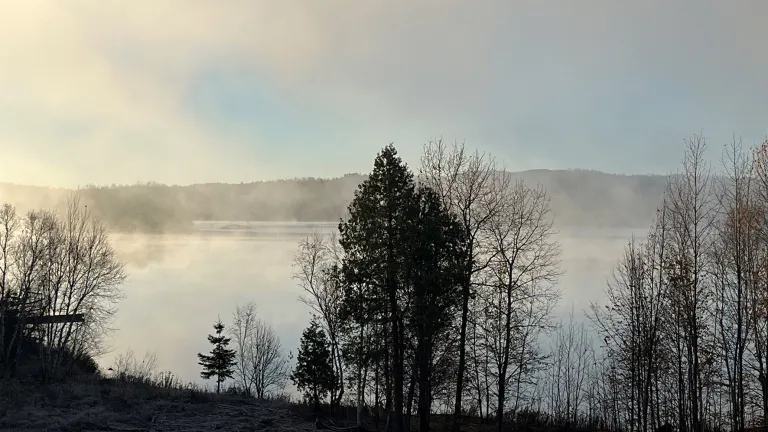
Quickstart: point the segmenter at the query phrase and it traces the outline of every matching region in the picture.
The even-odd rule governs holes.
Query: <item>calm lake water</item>
[[[314,231],[334,231],[336,223],[298,223],[294,222],[254,223],[221,221],[195,224],[199,232],[187,235],[114,235],[114,245],[127,266],[129,276],[124,286],[125,299],[121,301],[113,326],[117,328],[111,341],[112,352],[102,357],[99,362],[106,368],[113,364],[114,357],[130,348],[140,357],[147,351],[156,353],[160,370],[171,370],[184,380],[205,383],[199,376],[196,354],[211,349],[205,336],[213,331],[212,324],[219,317],[228,324],[237,305],[255,300],[261,317],[272,324],[280,337],[286,351],[296,352],[302,330],[308,323],[309,309],[297,300],[301,292],[292,278],[292,260],[299,241]],[[558,237],[562,247],[562,264],[566,273],[561,280],[564,295],[558,312],[566,316],[573,306],[578,314],[589,306],[590,301],[599,301],[606,282],[631,235],[644,236],[646,228],[603,230],[562,230]],[[234,225],[248,225],[247,233],[233,232]]]

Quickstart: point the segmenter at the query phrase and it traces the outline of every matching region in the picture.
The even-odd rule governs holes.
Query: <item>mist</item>
[[[276,328],[286,352],[296,353],[299,337],[309,318],[309,309],[297,299],[301,293],[293,278],[292,260],[300,240],[314,232],[333,232],[364,175],[350,174],[333,179],[298,179],[236,184],[214,184],[171,186],[154,183],[125,186],[91,186],[74,190],[6,184],[0,185],[0,200],[17,206],[20,211],[42,208],[59,208],[70,194],[77,193],[97,218],[109,226],[118,258],[126,263],[129,275],[114,323],[115,331],[109,343],[110,353],[98,359],[103,368],[109,368],[115,358],[130,349],[139,354],[150,352],[158,355],[158,368],[172,371],[185,380],[205,384],[200,377],[195,355],[207,349],[206,337],[217,317],[228,323],[237,305],[255,301],[260,316]],[[537,170],[511,174],[531,184],[542,184],[550,195],[565,274],[558,286],[564,295],[555,314],[565,318],[574,308],[580,321],[591,302],[599,300],[616,264],[631,236],[644,237],[663,192],[668,176],[650,175],[618,175],[586,170]]]
[[[331,378],[361,376],[346,398],[374,383],[377,400],[382,369],[395,432],[402,432],[402,386],[409,387],[408,416],[417,411],[427,432],[433,403],[454,403],[452,432],[459,432],[462,409],[484,421],[492,418],[491,385],[496,385],[498,426],[524,408],[551,420],[647,431],[671,421],[684,430],[702,431],[731,410],[730,424],[745,427],[745,406],[761,396],[763,426],[768,427],[768,384],[768,348],[758,335],[768,323],[743,317],[744,284],[760,287],[768,274],[768,154],[766,138],[768,57],[764,56],[763,29],[768,3],[586,1],[572,4],[509,0],[390,2],[259,0],[231,2],[169,0],[159,3],[37,0],[6,5],[0,25],[0,199],[7,228],[0,238],[3,271],[0,295],[0,366],[16,373],[12,350],[27,342],[39,344],[41,371],[55,375],[65,353],[90,361],[97,379],[120,381],[107,373],[125,352],[156,354],[158,370],[209,389],[197,355],[211,351],[210,335],[218,319],[230,328],[236,308],[253,301],[259,319],[274,329],[293,369],[301,337],[312,316],[292,266],[301,240],[312,234],[337,232],[358,203],[357,237],[344,246],[366,258],[342,260],[345,274],[326,262],[318,278],[351,305],[333,304],[345,340],[331,340]],[[123,293],[77,302],[61,301],[64,269],[86,267],[76,258],[97,256],[72,226],[75,219],[92,230],[92,244]],[[573,407],[554,374],[574,368],[549,362],[548,356],[572,357],[550,349],[569,316],[589,328],[579,362],[591,354],[590,379],[581,376],[575,395],[591,402]],[[668,253],[643,251],[638,279],[623,285],[637,311],[605,289],[628,258],[625,252],[633,238],[648,247],[659,232]],[[78,329],[77,342],[56,344],[36,339],[39,323]],[[390,147],[388,164],[401,174],[378,184],[371,162]],[[744,394],[744,352],[761,366]],[[455,164],[469,192],[457,191],[442,165]],[[381,222],[381,201],[409,216]],[[354,361],[340,355],[343,344],[365,346]],[[518,248],[525,227],[535,232],[532,249]],[[453,149],[430,160],[429,147],[450,143]],[[755,287],[751,315],[767,301]],[[67,287],[88,294],[89,281],[76,280]],[[462,393],[475,378],[477,404]],[[387,251],[386,269],[373,271],[382,249]],[[614,327],[624,345],[604,343]],[[233,390],[249,397],[254,378]],[[391,344],[393,358],[368,346]],[[6,338],[6,316],[13,327],[20,340]],[[90,306],[89,313],[70,312],[71,303]],[[378,290],[369,311],[364,289]],[[600,328],[598,307],[613,321]],[[300,394],[286,378],[286,393],[297,399]],[[330,411],[342,403],[330,388]],[[554,399],[567,397],[566,417]],[[717,391],[701,390],[718,375]],[[507,368],[518,369],[515,390]],[[371,183],[370,202],[358,198]],[[321,322],[331,339],[331,317]],[[701,207],[709,210],[706,223],[699,219]],[[375,356],[375,377],[366,370]],[[639,307],[655,298],[656,309]],[[51,318],[53,306],[67,312]],[[549,296],[552,283],[562,296]],[[677,365],[665,356],[675,350]],[[549,391],[550,407],[540,403]],[[704,177],[715,186],[697,184]]]
[[[98,360],[105,367],[109,367],[117,356],[130,349],[139,355],[150,351],[158,356],[158,369],[172,371],[184,380],[206,384],[199,376],[196,354],[207,349],[206,335],[212,331],[211,325],[219,317],[228,324],[236,307],[251,301],[257,302],[259,316],[275,327],[286,352],[296,353],[301,333],[307,324],[310,310],[298,300],[302,292],[293,279],[292,260],[301,239],[315,232],[328,233],[337,229],[334,222],[321,223],[222,221],[198,221],[190,234],[113,234],[114,245],[121,259],[126,262],[130,276],[124,287],[126,298],[121,301],[114,323],[116,330],[110,342],[111,352]],[[559,285],[564,294],[555,314],[565,319],[573,307],[580,321],[591,302],[600,300],[605,286],[631,236],[644,237],[648,227],[603,229],[562,227],[556,239],[562,246],[562,267],[566,271]],[[221,228],[235,224],[247,227],[234,233]],[[286,391],[296,396],[290,382]]]
[[[76,191],[97,217],[108,225],[114,233],[148,233],[155,234],[192,232],[195,221],[265,221],[336,222],[343,217],[357,187],[367,177],[359,174],[349,174],[328,179],[308,178],[234,184],[196,184],[185,186],[169,186],[153,182],[131,185],[91,186],[75,189],[36,187],[0,183],[0,200],[13,204],[22,211],[59,206],[70,193]],[[545,187],[551,198],[558,225],[576,227],[607,227],[614,228],[647,225],[660,201],[668,176],[654,175],[620,175],[584,170],[534,170],[511,174],[529,184],[539,184]]]

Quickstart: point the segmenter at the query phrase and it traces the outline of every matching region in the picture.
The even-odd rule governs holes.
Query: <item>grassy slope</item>
[[[0,381],[0,431],[186,431],[192,432],[218,430],[227,431],[316,431],[311,407],[280,401],[258,401],[254,399],[226,394],[218,395],[194,388],[164,388],[152,383],[119,381],[110,379],[87,378],[65,383],[44,385],[14,381]],[[590,429],[550,426],[504,425],[507,430],[551,432],[582,432]],[[468,432],[495,432],[497,428],[495,422],[466,417],[463,421],[463,431]],[[451,424],[449,415],[433,415],[431,419],[432,430],[437,432],[447,430]],[[345,407],[340,414],[348,420],[335,422],[340,426],[354,426],[355,407]],[[365,416],[366,426],[372,431],[378,429],[372,417]],[[418,416],[412,416],[411,430],[418,430]],[[386,419],[380,418],[378,430],[384,431]]]
[[[260,401],[236,396],[211,394],[196,390],[166,389],[140,383],[131,383],[93,378],[60,384],[42,385],[16,382],[0,382],[0,430],[59,431],[205,431],[217,430],[232,431],[269,431],[288,430],[295,431],[314,430],[314,423],[304,420],[289,404]]]

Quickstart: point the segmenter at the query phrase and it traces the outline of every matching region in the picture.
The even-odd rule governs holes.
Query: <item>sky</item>
[[[768,63],[764,40],[768,1],[662,0],[628,1],[406,0],[173,0],[128,2],[117,0],[0,0],[0,181],[70,187],[89,184],[237,182],[309,176],[328,177],[370,170],[375,153],[392,141],[409,164],[417,167],[423,144],[434,138],[465,142],[468,147],[492,153],[511,170],[580,168],[619,173],[665,173],[677,169],[686,136],[705,134],[713,161],[735,134],[746,146],[760,143],[768,131]]]

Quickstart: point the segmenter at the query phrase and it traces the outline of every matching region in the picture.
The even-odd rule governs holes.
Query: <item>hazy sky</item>
[[[702,131],[708,138],[715,157],[734,132],[751,145],[765,138],[768,115],[768,61],[764,20],[768,13],[768,1],[606,1],[426,0],[421,1],[337,0],[167,0],[153,1],[1,0],[0,27],[0,180],[37,184],[132,183],[141,179],[175,183],[218,181],[234,182],[297,176],[337,176],[346,172],[369,171],[375,152],[392,140],[407,160],[415,164],[424,141],[441,135],[499,155],[511,169],[580,167],[616,172],[664,172],[677,168],[683,137]]]

